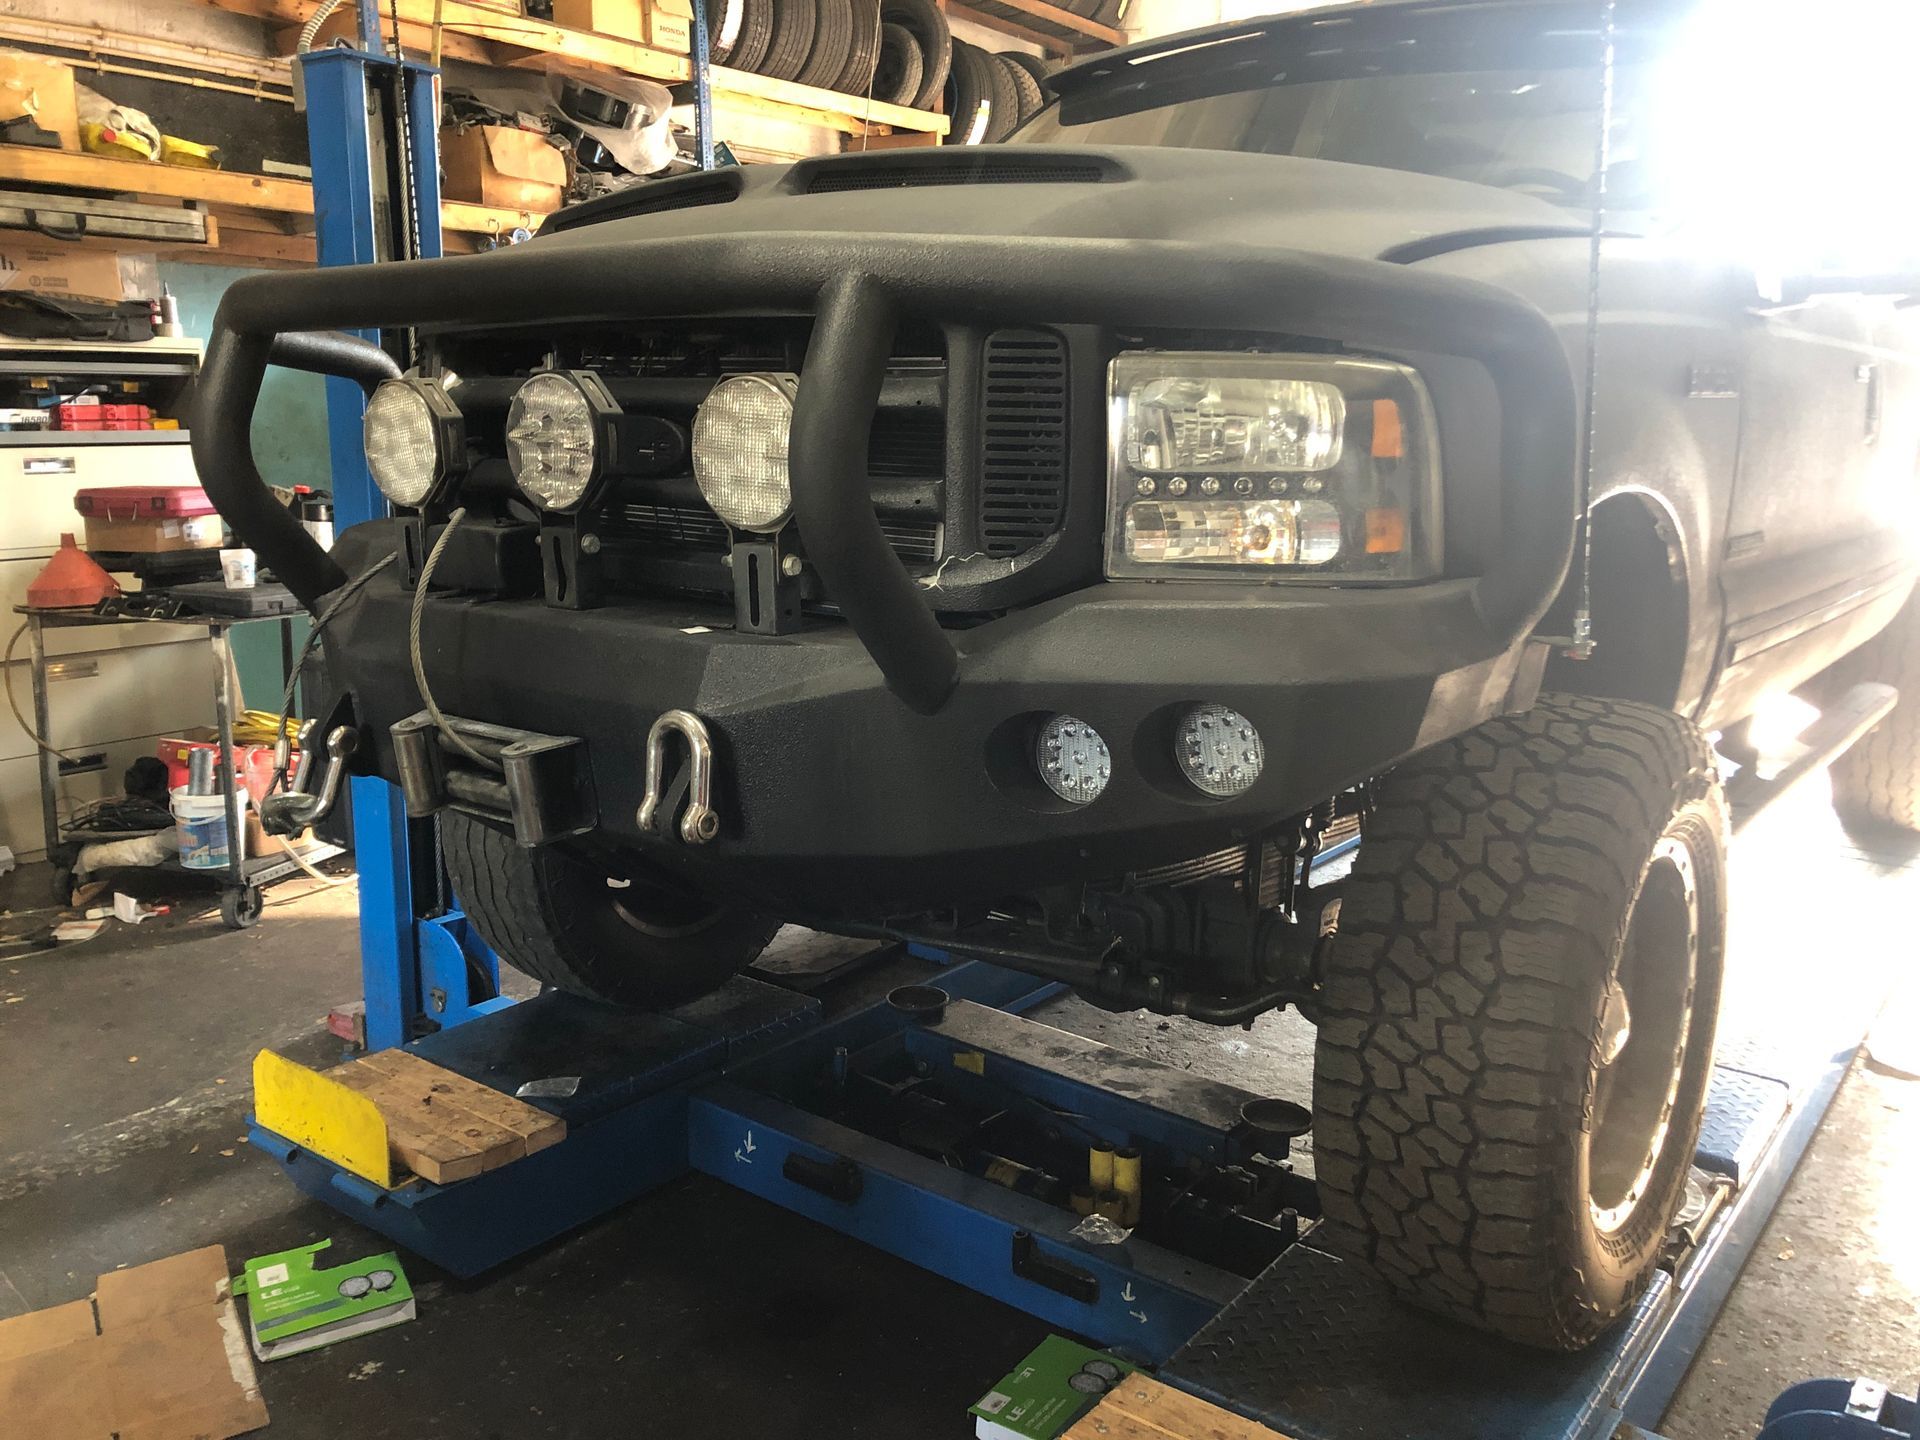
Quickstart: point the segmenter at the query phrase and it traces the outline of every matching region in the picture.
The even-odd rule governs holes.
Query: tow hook
[[[663,713],[652,725],[647,739],[644,799],[637,813],[637,824],[642,831],[656,830],[662,798],[666,751],[669,735],[676,732],[685,738],[689,760],[688,801],[678,827],[681,840],[688,845],[702,845],[714,839],[720,830],[720,818],[712,806],[713,749],[710,733],[704,721],[692,712],[676,709]]]
[[[341,724],[328,733],[326,767],[321,777],[317,794],[305,788],[313,773],[314,748],[303,742],[301,760],[290,792],[267,797],[260,806],[262,827],[269,834],[286,836],[296,834],[326,817],[335,805],[350,760],[358,745],[358,733],[353,727]],[[310,734],[303,733],[302,741],[310,740]]]

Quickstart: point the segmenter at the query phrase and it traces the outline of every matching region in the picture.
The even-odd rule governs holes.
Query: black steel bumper
[[[603,829],[633,834],[645,733],[660,711],[683,706],[715,727],[725,819],[717,842],[681,858],[807,905],[904,904],[1188,855],[1256,828],[1496,710],[1507,700],[1522,642],[1557,592],[1571,556],[1577,506],[1577,400],[1562,342],[1538,310],[1496,288],[1383,263],[1170,242],[776,233],[600,243],[587,231],[484,256],[262,277],[231,286],[217,316],[193,423],[194,453],[207,491],[235,529],[310,607],[347,577],[270,498],[248,452],[248,423],[277,335],[321,328],[552,325],[686,314],[814,314],[789,451],[797,521],[825,591],[848,621],[777,639],[730,634],[713,614],[669,602],[561,612],[533,602],[433,603],[430,680],[445,711],[506,726],[588,738]],[[904,317],[1318,337],[1363,353],[1458,355],[1483,365],[1498,397],[1500,546],[1483,574],[1399,590],[1107,583],[960,633],[943,629],[881,534],[866,483],[865,449],[893,331]],[[394,774],[386,727],[419,709],[405,663],[405,593],[383,577],[342,618],[333,664],[354,691],[383,773]],[[1198,699],[1232,704],[1260,725],[1270,760],[1260,783],[1228,804],[1208,803],[1166,770],[1173,713]],[[1115,779],[1097,804],[1074,811],[1039,788],[1012,738],[1031,714],[1060,710],[1095,723],[1115,749]],[[338,370],[339,357],[287,356],[307,368]]]

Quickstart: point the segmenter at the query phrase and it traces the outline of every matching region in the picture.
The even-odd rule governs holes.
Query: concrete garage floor
[[[670,1186],[477,1282],[454,1281],[414,1262],[421,1318],[408,1326],[261,1368],[275,1436],[521,1436],[604,1434],[929,1437],[970,1434],[964,1408],[1045,1332],[1032,1319],[698,1176]],[[386,1245],[297,1192],[244,1141],[250,1056],[263,1045],[319,1066],[340,1052],[321,1026],[327,1007],[358,992],[353,892],[294,879],[275,892],[266,923],[246,935],[224,932],[206,906],[53,953],[0,959],[0,1317],[85,1296],[97,1273],[217,1241],[232,1261],[330,1236],[344,1257]],[[1920,1177],[1920,1086],[1856,1065],[1663,1427],[1674,1440],[1749,1438],[1772,1395],[1799,1377],[1859,1373],[1909,1385],[1920,1365],[1920,1234],[1911,1223]],[[1795,1009],[1822,984],[1824,951],[1865,947],[1909,967],[1904,1026],[1920,1026],[1912,916],[1920,907],[1920,865],[1906,842],[1860,847],[1840,831],[1816,782],[1735,842],[1734,1008]],[[1310,1059],[1311,1032],[1294,1017],[1267,1017],[1249,1032],[1097,1012],[1067,1000],[1040,1018],[1257,1090],[1299,1095]],[[24,933],[45,873],[31,867],[10,882],[14,906],[0,933]]]

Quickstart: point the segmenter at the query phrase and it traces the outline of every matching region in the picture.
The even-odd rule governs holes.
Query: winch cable
[[[497,759],[487,756],[472,745],[451,726],[435,701],[425,674],[421,640],[422,625],[431,576],[454,533],[467,515],[463,505],[451,512],[440,536],[431,549],[417,582],[412,603],[409,631],[409,650],[413,676],[423,704],[441,735],[449,746],[484,769],[499,773],[504,769]]]
[[[330,601],[315,619],[289,672],[284,690],[275,736],[284,735],[293,710],[297,687],[307,662],[326,629],[350,600],[373,579],[399,558],[396,552],[381,559],[337,589]],[[286,769],[277,766],[270,790],[282,789],[288,780]]]
[[[1592,603],[1592,511],[1598,428],[1597,404],[1601,338],[1601,287],[1615,93],[1617,0],[1606,0],[1602,19],[1601,90],[1596,145],[1589,261],[1585,399],[1586,417],[1581,464],[1575,562],[1579,567],[1579,590],[1571,637],[1554,641],[1570,659],[1589,660],[1594,650]]]

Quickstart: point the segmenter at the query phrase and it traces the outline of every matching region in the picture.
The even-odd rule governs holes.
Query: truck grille
[[[987,553],[1006,557],[1027,550],[1060,528],[1067,488],[1068,365],[1065,341],[1059,335],[1039,330],[1000,330],[989,336],[985,348],[981,443],[983,461],[980,518]]]
[[[635,503],[619,506],[607,516],[609,533],[654,552],[720,555],[729,548],[730,538],[726,525],[705,506]],[[939,554],[939,524],[931,519],[924,521],[882,518],[881,528],[897,556],[908,566],[931,566]]]

